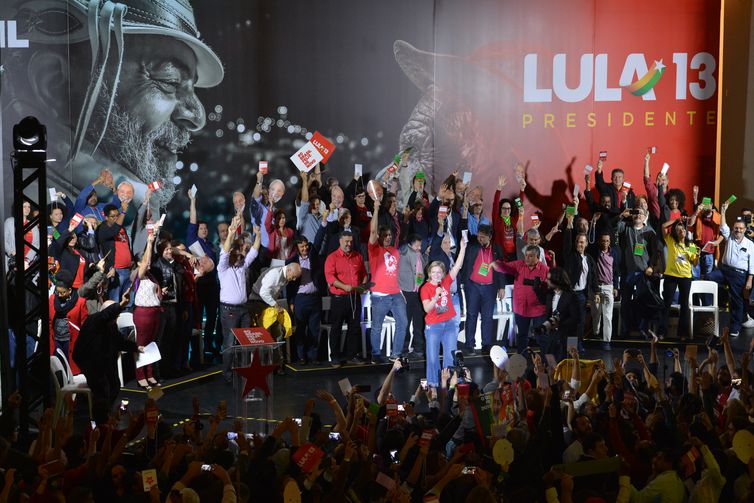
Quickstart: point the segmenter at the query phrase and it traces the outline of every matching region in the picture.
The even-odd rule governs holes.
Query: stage
[[[274,405],[274,422],[289,417],[298,417],[302,415],[307,400],[314,397],[317,389],[326,389],[337,398],[342,396],[338,381],[347,376],[352,384],[371,385],[371,391],[367,395],[373,397],[387,374],[391,364],[346,366],[336,369],[328,365],[308,366],[285,365],[285,375],[273,375]],[[221,373],[221,365],[215,364],[178,379],[164,381],[162,388],[164,395],[156,401],[165,422],[175,426],[192,416],[192,397],[199,397],[202,415],[214,413],[220,400],[228,401],[228,410],[232,411],[231,403],[235,399],[232,386],[224,382]],[[650,346],[649,341],[621,339],[612,342],[610,351],[603,350],[601,342],[586,340],[584,359],[603,359],[609,371],[613,369],[612,358],[621,358],[624,350],[628,348],[640,348],[648,362]],[[410,361],[410,369],[396,376],[393,382],[393,391],[397,398],[407,400],[415,391],[420,379],[425,377],[425,360]],[[673,339],[658,342],[659,380],[672,372],[673,362],[667,353],[674,347],[681,347],[681,355],[685,345],[695,344],[699,346],[699,361],[706,357],[705,340],[700,339],[682,344]],[[473,380],[482,386],[493,379],[492,364],[488,356],[465,356],[465,364],[471,371]],[[129,381],[121,390],[119,398],[128,398],[130,411],[141,411],[147,396],[146,391],[139,390],[134,381]],[[730,339],[737,359],[748,348],[754,333],[754,329],[743,329],[740,336]],[[319,402],[314,410],[323,415],[323,421],[328,425],[334,419],[325,404]],[[719,347],[720,361],[724,365],[723,349]],[[225,428],[230,428],[233,424],[228,422]],[[251,418],[253,422],[261,418]],[[256,429],[252,423],[250,430]]]

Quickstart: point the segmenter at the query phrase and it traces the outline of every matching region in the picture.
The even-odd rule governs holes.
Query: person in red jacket
[[[494,242],[502,249],[505,262],[516,260],[517,256],[516,248],[517,222],[517,209],[514,202],[507,198],[501,199],[501,193],[506,184],[506,177],[500,176],[496,192],[493,201],[491,216],[493,225]],[[524,194],[521,190],[519,197],[523,201]]]
[[[50,354],[54,355],[57,349],[61,350],[68,360],[74,374],[81,373],[72,358],[73,350],[81,327],[88,314],[85,297],[78,295],[78,289],[73,288],[74,277],[69,271],[60,270],[57,275],[54,293],[49,297],[49,322],[50,344]]]
[[[294,234],[293,229],[286,227],[286,215],[284,210],[279,209],[274,212],[273,222],[268,228],[269,238],[269,249],[271,258],[284,261],[292,258],[295,252],[294,239]]]

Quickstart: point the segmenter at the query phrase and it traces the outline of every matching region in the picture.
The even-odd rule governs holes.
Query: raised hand
[[[498,190],[502,190],[506,185],[507,181],[505,176],[501,175],[500,175],[498,179],[498,183],[497,188]]]
[[[316,391],[315,396],[321,400],[328,402],[335,400],[332,394],[326,390],[322,389],[320,389]]]

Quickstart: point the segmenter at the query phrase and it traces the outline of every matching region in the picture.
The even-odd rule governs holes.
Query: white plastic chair
[[[718,294],[718,285],[715,281],[697,280],[692,282],[688,299],[689,307],[689,330],[691,335],[694,336],[694,314],[701,312],[708,313],[710,312],[714,314],[714,334],[719,337],[719,317]],[[694,295],[705,295],[703,294],[711,295],[713,299],[712,305],[708,306],[698,306],[693,304]]]
[[[459,290],[461,294],[461,306],[462,314],[461,319],[464,323],[464,329],[459,329],[459,333],[457,338],[459,342],[466,343],[465,331],[465,325],[468,321],[465,293],[465,289],[459,285]],[[482,348],[481,341],[481,314],[476,321],[475,340],[476,340],[474,349],[478,350]],[[493,318],[497,314],[493,311]]]
[[[63,408],[64,398],[66,394],[71,394],[75,395],[80,394],[87,396],[90,418],[92,415],[92,393],[85,380],[84,382],[74,383],[70,374],[70,368],[67,359],[60,349],[56,349],[56,354],[50,357],[50,367],[54,384],[56,397],[54,411],[54,423],[56,423],[61,414]]]
[[[511,345],[515,344],[515,330],[514,316],[512,304],[513,289],[514,285],[506,285],[505,290],[505,299],[497,299],[497,311],[494,317],[498,320],[496,340],[503,340],[503,333],[507,322],[508,324],[508,344]]]
[[[136,328],[133,319],[133,314],[129,312],[122,312],[118,317],[116,321],[117,327],[119,331],[122,329],[128,329],[133,330],[135,340],[137,333]],[[118,375],[121,387],[125,385],[123,374],[122,360],[122,356],[125,352],[119,352],[117,361]]]

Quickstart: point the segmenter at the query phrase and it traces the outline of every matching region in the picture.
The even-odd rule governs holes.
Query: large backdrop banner
[[[712,196],[714,185],[720,1],[704,0],[679,3],[672,0],[553,0],[460,2],[449,0],[358,2],[349,1],[237,0],[125,0],[120,2],[77,0],[5,0],[0,7],[0,54],[4,68],[1,90],[4,175],[9,180],[10,127],[24,116],[35,115],[49,128],[50,185],[76,196],[105,166],[113,172],[115,181],[132,180],[139,201],[151,181],[163,185],[154,198],[178,224],[187,213],[186,189],[197,184],[200,214],[215,222],[229,217],[233,190],[248,190],[260,159],[269,161],[271,174],[287,183],[286,200],[290,205],[297,191],[297,170],[288,158],[317,130],[337,146],[326,171],[346,182],[357,162],[374,175],[405,147],[413,147],[404,180],[421,168],[435,186],[453,170],[473,172],[472,186],[480,185],[489,204],[500,174],[512,181],[515,162],[527,165],[529,205],[545,209],[559,208],[576,183],[582,187],[585,164],[595,165],[599,151],[607,151],[606,169],[624,168],[628,181],[641,192],[643,159],[648,147],[656,146],[652,175],[668,162],[671,185],[689,191],[697,183],[703,196]],[[97,187],[101,201],[108,189]]]

